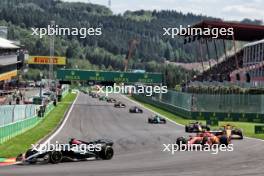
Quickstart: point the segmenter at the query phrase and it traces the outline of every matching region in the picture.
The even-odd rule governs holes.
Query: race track
[[[140,176],[192,176],[196,175],[203,176],[263,176],[264,174],[263,166],[264,166],[263,142],[258,140],[248,139],[241,141],[233,141],[234,145],[234,152],[221,152],[215,155],[208,152],[177,152],[173,155],[167,152],[162,152],[163,148],[163,143],[170,144],[175,142],[176,137],[184,135],[189,136],[184,133],[184,128],[176,125],[170,122],[164,125],[152,125],[147,123],[147,119],[152,113],[144,108],[144,114],[132,114],[128,113],[129,107],[135,105],[134,103],[120,95],[114,95],[118,100],[122,100],[128,107],[124,109],[113,108],[113,104],[91,98],[87,95],[80,93],[71,113],[64,127],[53,140],[64,143],[68,141],[72,136],[83,140],[87,140],[99,138],[108,138],[114,141],[114,146],[115,154],[113,159],[108,161],[103,161],[99,160],[95,161],[71,162],[57,164],[31,165],[15,165],[0,168],[0,175],[7,176],[105,176],[131,176],[135,175]]]

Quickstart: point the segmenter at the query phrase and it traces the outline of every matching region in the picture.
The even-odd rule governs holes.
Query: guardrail
[[[37,125],[40,120],[40,118],[36,116],[33,116],[35,117],[25,119],[2,127],[0,127],[0,144],[14,137],[15,136],[20,134],[30,129],[36,125]]]
[[[43,118],[49,114],[49,112],[53,110],[55,106],[54,106],[53,102],[48,103],[44,109],[45,109],[45,111],[42,118],[36,115],[36,112],[37,110],[35,110],[35,114],[29,117],[20,119],[16,121],[12,122],[2,126],[0,126],[0,144],[22,133],[32,128],[38,124]],[[3,116],[4,114],[5,116],[5,112],[1,112]],[[17,117],[15,116],[13,116],[13,119]],[[38,111],[41,109],[41,108],[38,110]],[[24,115],[20,116],[21,117]],[[38,115],[40,115],[39,113]]]
[[[137,100],[157,107],[165,110],[172,113],[183,117],[184,118],[192,120],[209,120],[230,121],[249,122],[260,123],[264,123],[264,114],[258,113],[239,113],[231,112],[233,113],[225,112],[200,112],[194,111],[191,109],[185,108],[171,104],[160,101],[156,98],[154,97],[150,97],[139,95],[133,94],[132,96]]]
[[[49,114],[49,112],[53,110],[56,104],[55,105],[53,101],[48,103],[48,104],[44,106],[34,105],[6,105],[0,106],[0,144],[10,139],[15,136],[24,132],[32,128],[40,122],[45,116]],[[63,99],[69,92],[69,86],[65,84],[62,88],[61,94],[60,95],[60,99]]]
[[[23,120],[27,118],[32,117],[36,115],[36,105],[3,105],[1,106],[0,107],[0,127],[3,126],[7,125],[11,123],[15,123],[17,121]]]

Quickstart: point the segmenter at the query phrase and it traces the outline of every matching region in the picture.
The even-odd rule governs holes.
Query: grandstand
[[[9,82],[14,78],[17,76],[17,69],[19,65],[22,61],[21,59],[18,55],[20,47],[13,42],[9,40],[2,38],[0,38],[0,89],[3,89],[5,83]]]
[[[263,70],[264,62],[264,26],[260,25],[244,24],[231,22],[217,21],[204,21],[194,25],[191,27],[204,28],[228,28],[232,27],[234,30],[234,36],[220,36],[215,40],[231,40],[233,43],[233,47],[236,52],[232,55],[227,57],[217,64],[213,66],[209,69],[196,76],[188,82],[189,84],[197,81],[202,82],[204,81],[209,82],[228,82],[237,84],[246,82],[251,84],[253,87],[256,86],[264,85],[264,68]],[[184,36],[187,38],[193,38],[185,40],[192,42],[196,40],[211,40],[211,36]],[[234,41],[250,42],[242,47],[241,49],[237,49],[236,42]],[[225,51],[224,51],[226,56],[226,49]],[[222,43],[225,45],[225,42]]]
[[[235,55],[232,55],[221,62],[215,65],[211,68],[206,70],[201,74],[196,76],[192,81],[217,81],[221,82],[226,81],[231,81],[230,75],[232,71],[236,69],[236,64]],[[236,55],[238,62],[238,66],[241,68],[243,65],[243,50],[239,50],[236,54]]]
[[[262,40],[250,43],[245,45],[243,49],[244,53],[243,56],[243,65],[244,66],[239,69],[235,70],[230,74],[231,80],[233,82],[238,81],[249,82],[253,84],[251,85],[258,86],[263,86],[264,84],[264,67],[263,69],[264,63],[264,39]]]

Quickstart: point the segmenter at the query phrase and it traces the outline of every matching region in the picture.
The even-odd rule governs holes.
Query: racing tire
[[[205,144],[207,144],[208,140],[208,137],[206,136],[204,137],[203,138],[201,142],[201,143],[204,147]]]
[[[241,130],[237,129],[238,130],[234,130],[234,132],[231,132],[239,136],[239,139],[243,139],[243,134]]]
[[[23,160],[23,154],[19,154],[16,158],[16,162],[19,162]]]
[[[206,126],[206,131],[210,131],[210,127]]]
[[[179,147],[180,146],[183,144],[187,144],[187,142],[186,138],[182,137],[178,137],[180,138],[177,138],[176,143]]]
[[[219,140],[221,146],[222,143],[223,144],[226,146],[229,144],[229,140],[227,136],[223,135],[225,136],[221,136]]]
[[[112,147],[111,146],[107,146],[104,148],[103,149],[101,152],[101,154],[100,158],[104,160],[108,160],[112,159],[113,155],[114,155],[114,151]]]
[[[187,126],[185,126],[185,132],[189,133],[187,132],[189,132],[189,127]]]
[[[62,153],[59,151],[54,151],[50,153],[50,162],[53,164],[57,164],[61,162],[62,158]]]

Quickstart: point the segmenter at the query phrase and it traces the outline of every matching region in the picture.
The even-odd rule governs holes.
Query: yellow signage
[[[29,64],[47,64],[62,65],[66,65],[66,58],[64,57],[55,56],[52,58],[49,57],[51,56],[30,56],[27,62]]]
[[[0,74],[0,81],[9,80],[11,80],[11,78],[17,76],[17,70],[12,70],[14,71],[5,72],[7,73]]]

